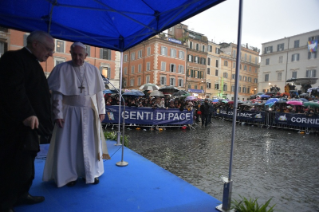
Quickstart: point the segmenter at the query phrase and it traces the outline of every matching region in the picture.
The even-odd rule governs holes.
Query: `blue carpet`
[[[142,211],[167,212],[176,211],[189,212],[194,211],[198,212],[213,211],[218,211],[214,208],[221,203],[221,202],[176,176],[153,163],[127,148],[124,149],[124,160],[130,164],[125,167],[119,167],[114,165],[121,160],[121,146],[114,146],[115,141],[107,141],[107,145],[112,159],[104,161],[105,172],[100,178],[100,183],[97,185],[87,185],[83,180],[79,179],[74,187],[67,187],[57,188],[54,182],[42,182],[42,175],[45,162],[44,158],[50,145],[46,144],[41,145],[41,149],[35,162],[36,172],[35,179],[29,193],[35,195],[43,195],[46,199],[43,203],[27,206],[21,206],[15,207],[15,211],[31,212],[44,211],[48,212],[93,211],[98,212],[102,211],[113,212],[127,212]]]

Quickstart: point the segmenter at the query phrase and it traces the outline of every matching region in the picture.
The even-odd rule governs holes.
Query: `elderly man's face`
[[[70,52],[71,53],[72,61],[74,66],[79,66],[83,65],[84,62],[87,56],[87,54],[84,48],[83,48],[79,46],[75,46]]]
[[[33,41],[32,45],[33,49],[33,53],[40,62],[42,62],[46,61],[49,57],[53,55],[54,51],[55,43],[54,45],[54,40],[51,38],[46,36],[40,41]]]

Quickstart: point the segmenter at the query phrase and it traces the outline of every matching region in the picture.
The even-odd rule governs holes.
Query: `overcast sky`
[[[261,44],[270,41],[294,35],[319,29],[319,0],[243,0],[242,33],[242,43],[247,43],[251,46],[261,48]],[[218,5],[199,14],[183,22],[185,24],[191,29],[207,36],[209,40],[213,39],[215,43],[226,42],[230,42],[237,43],[238,15],[239,0],[227,0]]]

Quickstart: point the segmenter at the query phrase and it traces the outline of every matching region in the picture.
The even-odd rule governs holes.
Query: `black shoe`
[[[92,184],[98,184],[99,182],[99,178],[97,177],[95,178],[94,179],[94,183]]]
[[[23,196],[19,198],[16,205],[27,204],[35,204],[43,202],[46,199],[42,196],[32,196],[29,194],[25,195],[27,196]]]
[[[76,184],[76,181],[72,181],[68,183],[67,182],[67,186],[72,187]]]

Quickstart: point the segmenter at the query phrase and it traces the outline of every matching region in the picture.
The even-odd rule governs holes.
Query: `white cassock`
[[[49,88],[52,92],[54,119],[64,119],[64,125],[62,129],[56,123],[55,125],[45,165],[43,176],[43,181],[47,181],[54,180],[59,188],[76,179],[82,177],[86,179],[86,183],[93,183],[95,177],[101,176],[104,172],[103,159],[110,159],[108,154],[105,140],[99,118],[99,114],[105,114],[105,102],[103,96],[104,84],[99,71],[96,67],[85,62],[82,66],[78,67],[72,66],[72,60],[55,66],[48,79]],[[81,89],[78,87],[85,87]]]

